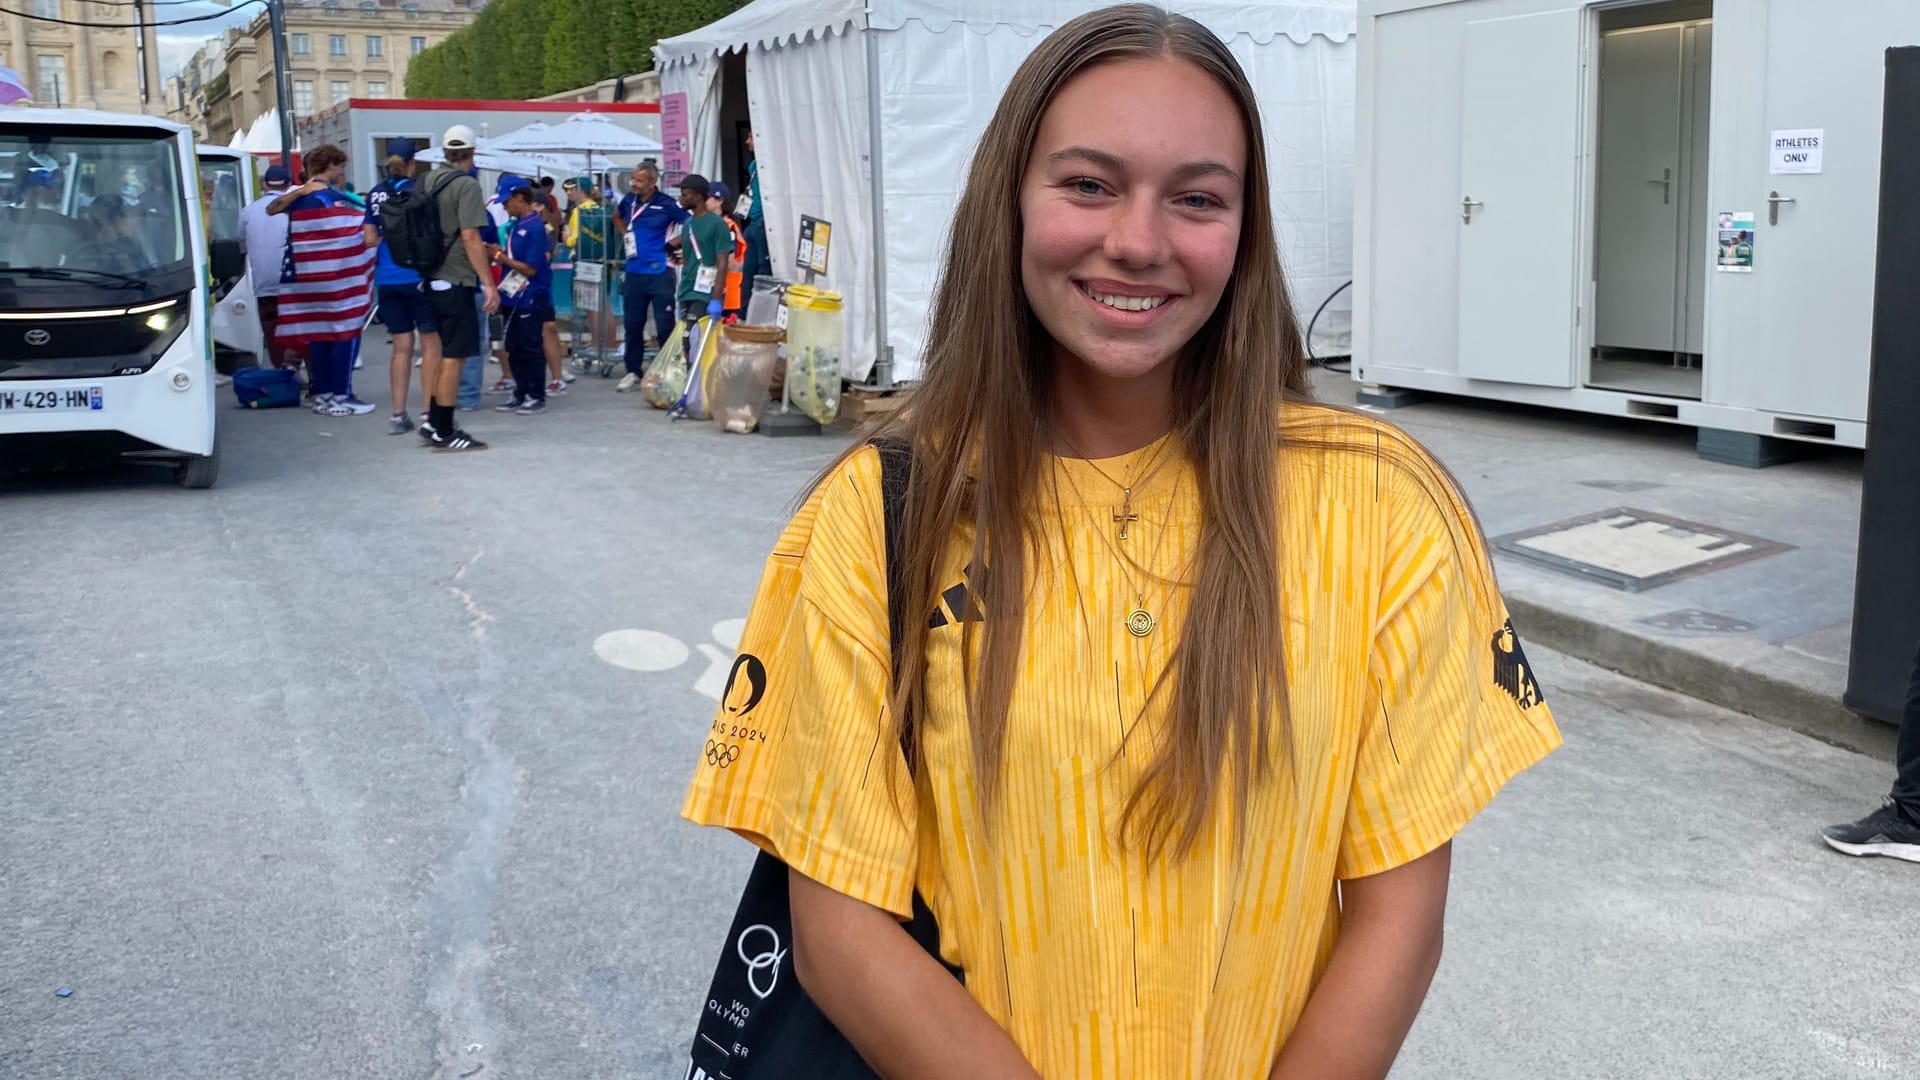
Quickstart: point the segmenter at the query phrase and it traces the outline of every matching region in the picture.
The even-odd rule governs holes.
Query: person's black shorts
[[[456,286],[443,290],[428,289],[427,295],[440,333],[443,357],[462,359],[479,355],[479,315],[475,300],[475,286]]]
[[[421,287],[414,286],[383,286],[378,289],[377,304],[377,317],[389,333],[394,335],[407,334],[415,332],[434,333],[438,328],[433,309]]]
[[[680,316],[683,321],[696,321],[706,318],[709,300],[684,300],[679,302]]]

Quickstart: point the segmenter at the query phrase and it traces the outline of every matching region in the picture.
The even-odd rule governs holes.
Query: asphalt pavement
[[[223,409],[224,479],[209,493],[177,490],[161,472],[45,477],[0,483],[0,550],[7,553],[0,650],[0,1078],[663,1078],[675,1080],[751,851],[743,842],[681,823],[676,811],[765,552],[802,483],[844,446],[844,436],[775,440],[670,420],[586,377],[544,417],[463,416],[492,450],[441,456],[385,432],[385,419]],[[1818,826],[1868,810],[1890,779],[1887,764],[1548,653],[1536,657],[1568,746],[1511,786],[1458,840],[1446,960],[1394,1077],[1415,1080],[1574,1077],[1902,1078],[1920,1075],[1920,866],[1841,858],[1817,843]],[[383,347],[370,340],[362,392],[384,386]]]

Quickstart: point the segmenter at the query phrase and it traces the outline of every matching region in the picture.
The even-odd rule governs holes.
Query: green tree
[[[411,59],[406,84],[407,95],[414,98],[449,97],[520,100],[568,90],[618,75],[637,73],[653,69],[652,49],[657,40],[697,29],[742,7],[747,0],[495,0],[480,11],[471,24]]]

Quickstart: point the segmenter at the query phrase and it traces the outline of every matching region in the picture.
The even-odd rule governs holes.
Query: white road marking
[[[685,664],[690,654],[685,643],[664,633],[643,629],[622,629],[605,633],[594,642],[593,650],[600,659],[614,666],[641,672],[656,672],[670,670]]]

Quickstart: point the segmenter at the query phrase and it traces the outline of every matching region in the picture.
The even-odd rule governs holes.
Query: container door
[[[1820,174],[1777,174],[1759,146],[1742,147],[1738,161],[1755,172],[1746,188],[1759,194],[1753,206],[1715,208],[1755,211],[1757,217],[1749,315],[1767,328],[1752,403],[1770,411],[1854,420],[1865,419],[1872,319],[1886,46],[1920,41],[1920,5],[1908,0],[1870,0],[1846,5],[1845,17],[1826,4],[1774,2],[1769,9],[1765,122],[1769,142],[1774,131],[1818,129],[1824,133]]]
[[[1610,33],[1601,41],[1596,242],[1595,345],[1669,353],[1676,349],[1676,307],[1680,292],[1681,203],[1684,198],[1681,127],[1683,28],[1672,26]]]
[[[1460,200],[1452,212],[1460,214],[1459,372],[1471,378],[1556,387],[1573,386],[1577,294],[1576,249],[1580,154],[1583,8],[1469,23],[1463,63],[1463,126]]]

